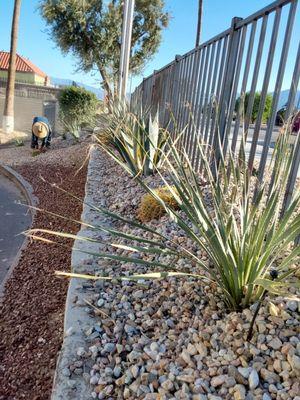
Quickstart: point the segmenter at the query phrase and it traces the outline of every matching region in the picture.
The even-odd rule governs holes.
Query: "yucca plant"
[[[148,176],[152,174],[160,165],[167,138],[167,134],[165,130],[159,127],[159,112],[157,111],[152,119],[151,111],[145,112],[135,113],[131,111],[126,103],[116,100],[110,108],[112,112],[102,115],[100,122],[101,127],[99,134],[95,135],[97,142],[119,163],[126,164],[130,169],[132,176],[141,175]]]
[[[293,197],[283,216],[281,214],[283,193],[291,168],[294,150],[288,145],[288,133],[284,132],[279,138],[273,153],[272,166],[273,175],[271,187],[269,181],[259,184],[247,169],[244,152],[244,140],[239,160],[230,154],[226,158],[222,151],[217,180],[213,177],[211,165],[204,146],[199,140],[197,144],[201,159],[206,186],[195,171],[189,158],[184,150],[180,151],[172,140],[168,139],[168,154],[161,154],[164,164],[164,169],[156,169],[162,180],[179,205],[180,210],[175,210],[156,193],[140,176],[136,176],[129,164],[117,160],[128,173],[134,176],[147,192],[162,204],[169,216],[195,245],[199,249],[206,253],[208,261],[204,261],[197,253],[180,245],[172,239],[145,225],[124,218],[103,208],[90,205],[94,210],[149,233],[152,239],[101,226],[90,226],[91,229],[105,231],[111,238],[109,243],[112,247],[134,253],[142,253],[145,257],[136,258],[110,253],[93,253],[94,256],[142,265],[149,268],[149,273],[117,277],[117,279],[123,280],[145,278],[164,278],[170,276],[191,276],[213,282],[218,288],[228,308],[232,310],[240,310],[265,296],[266,292],[289,295],[288,289],[292,284],[299,288],[299,280],[295,274],[299,267],[300,246],[294,246],[294,241],[300,233],[300,189],[295,190]],[[41,240],[40,234],[45,233],[63,237],[76,238],[68,233],[39,229],[29,231],[29,235]],[[177,259],[185,257],[187,264],[194,268],[182,271],[176,264]],[[91,279],[111,279],[116,277],[85,276],[60,272],[59,275],[85,277]],[[147,255],[155,256],[151,262],[146,259]],[[127,240],[125,245],[118,242],[120,238]],[[173,260],[164,263],[164,255]],[[96,241],[83,236],[81,240]]]

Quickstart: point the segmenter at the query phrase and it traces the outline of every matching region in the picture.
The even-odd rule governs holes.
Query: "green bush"
[[[99,102],[95,94],[81,87],[71,86],[63,89],[59,97],[60,115],[60,119],[66,133],[71,133],[77,140],[80,135],[80,130],[84,127],[94,127],[95,123],[96,113],[99,106]]]
[[[250,123],[254,123],[256,121],[258,114],[259,107],[261,98],[261,94],[260,92],[256,92],[254,96],[254,100],[252,112],[251,114]],[[272,96],[271,94],[267,94],[262,119],[262,123],[267,123],[268,120],[270,116],[272,107]],[[236,111],[240,110],[239,109],[239,108],[241,100],[244,104],[244,106],[242,110],[243,115],[245,116],[246,114],[249,101],[249,97],[250,93],[248,91],[243,97],[239,97],[236,102]]]

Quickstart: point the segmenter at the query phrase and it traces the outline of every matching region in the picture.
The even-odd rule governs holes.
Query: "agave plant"
[[[104,115],[103,114],[100,122],[101,126],[100,133],[95,137],[98,142],[118,163],[125,164],[129,167],[132,175],[142,175],[147,176],[152,174],[160,165],[167,138],[167,132],[163,129],[159,127],[159,114],[158,109],[153,118],[150,111],[143,113],[134,113],[130,111],[128,105],[125,103],[118,101],[111,108],[112,112]]]
[[[162,180],[179,205],[180,210],[175,210],[166,202],[138,175],[136,179],[165,209],[169,216],[195,245],[199,249],[206,253],[208,261],[204,261],[198,254],[174,242],[172,237],[168,237],[145,225],[124,218],[101,207],[89,204],[95,211],[123,222],[134,228],[138,228],[151,235],[151,239],[145,235],[141,236],[101,226],[89,227],[93,229],[104,231],[110,236],[109,244],[114,248],[120,248],[133,253],[155,256],[153,261],[147,261],[146,257],[134,258],[130,256],[121,256],[115,253],[93,253],[93,256],[148,266],[149,273],[117,277],[122,280],[145,278],[163,278],[169,276],[190,276],[211,281],[218,287],[228,308],[232,310],[239,310],[264,297],[266,293],[289,295],[288,289],[292,284],[299,288],[299,279],[295,276],[299,267],[300,246],[294,246],[294,241],[300,233],[300,189],[296,189],[291,201],[282,216],[282,203],[283,193],[291,168],[294,150],[288,145],[288,133],[281,134],[275,147],[271,166],[273,173],[271,185],[269,180],[260,185],[247,169],[244,152],[244,141],[242,145],[241,158],[237,159],[230,153],[227,157],[221,152],[221,159],[218,176],[214,179],[210,162],[203,145],[199,140],[197,144],[201,157],[206,186],[204,187],[184,150],[180,151],[172,140],[168,139],[168,153],[161,156],[165,165],[164,169],[156,169]],[[71,234],[40,229],[30,231],[29,235],[41,239],[40,232],[75,239]],[[182,271],[175,261],[183,256],[194,269]],[[113,279],[108,277],[93,277],[59,272],[60,275],[84,277],[91,279]],[[130,173],[135,175],[128,163],[118,162]],[[171,257],[173,262],[164,262],[164,255]],[[119,243],[120,238],[126,240],[126,246]],[[81,237],[82,240],[96,241],[87,237]],[[114,158],[112,151],[107,152]]]

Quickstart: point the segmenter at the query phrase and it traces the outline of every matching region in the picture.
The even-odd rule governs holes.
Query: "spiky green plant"
[[[283,216],[281,214],[283,193],[291,168],[294,150],[288,145],[288,133],[280,135],[273,154],[272,165],[273,175],[270,189],[268,180],[258,186],[256,179],[249,174],[245,161],[243,141],[239,160],[231,154],[226,158],[222,152],[218,176],[214,179],[206,150],[202,143],[198,142],[198,149],[201,157],[206,184],[205,189],[188,156],[184,151],[180,151],[170,138],[168,142],[169,153],[162,155],[165,167],[156,171],[179,205],[180,211],[172,209],[140,176],[136,178],[146,191],[162,204],[169,216],[195,245],[207,255],[208,262],[204,261],[198,252],[193,252],[153,229],[134,221],[127,220],[121,216],[99,207],[89,204],[94,210],[142,230],[151,234],[151,240],[145,237],[100,226],[94,226],[90,229],[105,231],[111,237],[109,244],[114,248],[156,257],[153,261],[147,261],[145,257],[136,258],[110,253],[93,253],[94,256],[147,266],[150,273],[120,277],[121,280],[145,278],[163,278],[169,276],[191,276],[213,282],[218,286],[229,309],[239,310],[262,298],[266,292],[288,295],[288,289],[292,284],[299,288],[299,280],[294,273],[299,269],[300,246],[293,247],[294,240],[300,233],[300,189],[295,190],[293,197]],[[71,234],[40,229],[30,231],[29,234],[41,240],[40,233],[53,234],[61,237],[76,238]],[[190,272],[182,271],[176,264],[176,259],[185,257],[193,268]],[[131,175],[136,175],[127,163],[119,162]],[[126,245],[115,243],[113,238],[126,239]],[[173,259],[172,263],[163,261],[166,254]],[[82,277],[75,274],[60,273],[61,275]],[[107,277],[95,277],[91,279],[112,279]],[[98,241],[85,237],[80,238],[89,241]],[[254,187],[256,187],[254,203],[253,198]],[[92,278],[88,275],[83,277]]]
[[[152,119],[151,112],[139,113],[133,113],[129,108],[127,104],[116,100],[111,107],[111,112],[101,116],[100,124],[102,128],[96,138],[98,142],[118,163],[125,164],[129,167],[132,175],[141,175],[148,176],[154,173],[160,165],[167,138],[167,132],[159,127],[159,115],[158,110]]]

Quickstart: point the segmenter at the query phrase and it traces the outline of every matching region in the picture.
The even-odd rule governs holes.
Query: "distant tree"
[[[59,114],[60,120],[64,128],[65,133],[70,133],[77,139],[79,139],[80,131],[84,126],[94,127],[97,110],[99,106],[99,102],[95,94],[81,87],[70,86],[63,89],[60,94],[59,99],[59,107],[60,111]]]
[[[202,23],[203,5],[203,0],[198,0],[198,14],[197,27],[196,38],[196,42],[195,46],[198,47],[200,44],[201,37]]]
[[[261,93],[260,92],[256,92],[254,96],[254,100],[253,107],[250,119],[250,123],[254,123],[256,121],[258,114],[261,97]],[[270,116],[272,107],[272,96],[271,94],[267,94],[262,118],[262,123],[266,123]],[[243,113],[245,117],[247,110],[247,109],[249,102],[249,97],[250,93],[248,91],[242,99],[239,97],[236,102],[236,106],[235,108],[237,112],[239,108],[240,101],[243,101],[244,104],[243,109]]]
[[[15,0],[14,5],[11,33],[10,55],[8,71],[8,76],[6,90],[6,95],[4,108],[3,121],[3,131],[6,133],[11,133],[14,129],[14,96],[15,78],[17,50],[18,32],[19,24],[19,20],[21,5],[21,0]]]
[[[64,53],[71,52],[79,59],[79,69],[86,72],[96,70],[100,73],[104,88],[110,98],[117,87],[121,44],[123,5],[123,0],[112,0],[108,1],[100,0],[42,0],[40,7],[41,13],[50,28],[50,35]],[[135,5],[132,38],[132,53],[130,63],[130,71],[134,74],[138,74],[157,51],[161,41],[161,33],[163,28],[167,27],[169,19],[168,13],[164,11],[164,0],[136,0]]]

